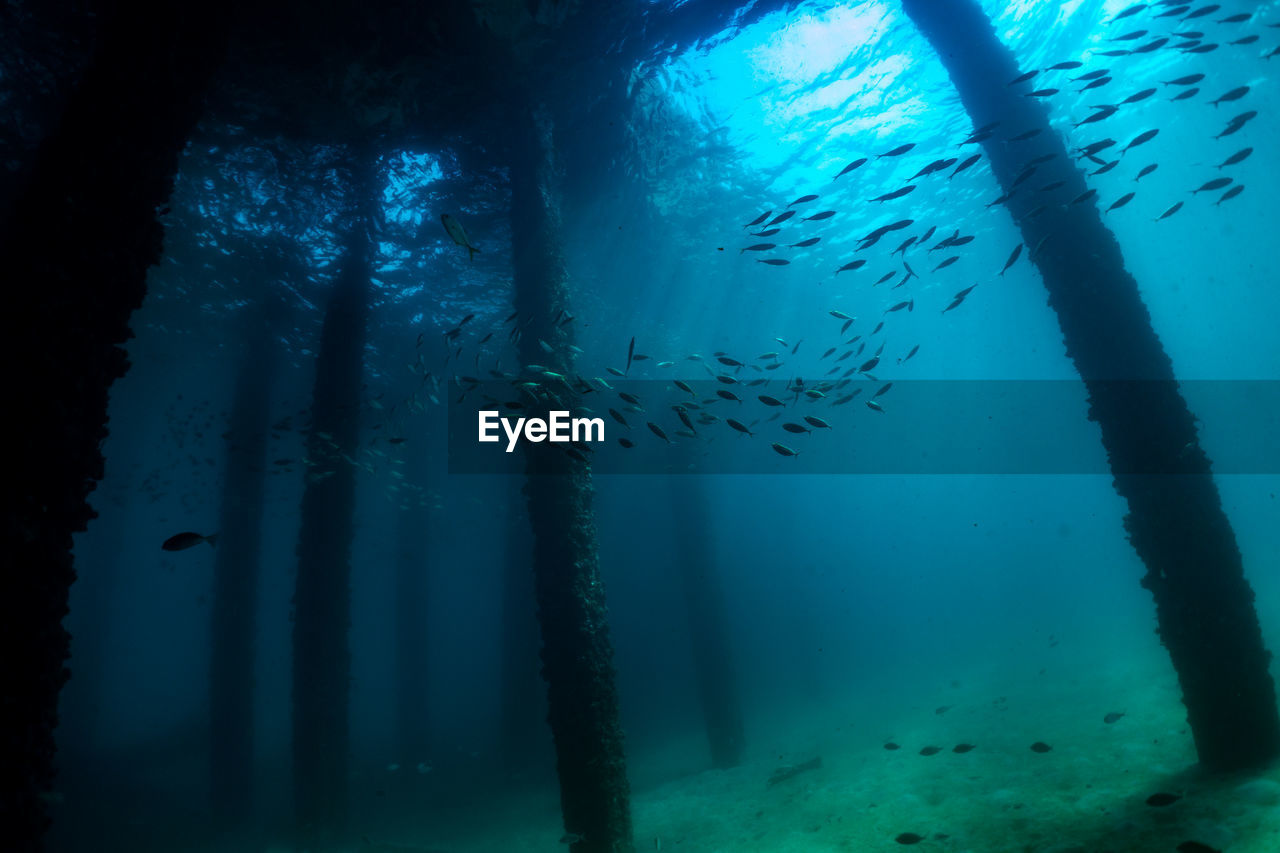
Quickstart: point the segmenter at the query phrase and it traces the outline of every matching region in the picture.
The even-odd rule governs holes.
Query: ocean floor
[[[742,765],[729,771],[697,770],[707,751],[699,736],[640,751],[630,759],[637,849],[699,853],[933,850],[1056,853],[1173,851],[1189,840],[1234,853],[1272,853],[1280,849],[1280,766],[1249,775],[1214,777],[1199,772],[1174,677],[1167,667],[1137,670],[1114,666],[1074,674],[1037,673],[1015,682],[976,677],[917,692],[888,690],[859,702],[827,703],[815,712],[748,720],[753,749]],[[456,813],[446,826],[435,820],[431,838],[379,837],[365,850],[437,850],[452,853],[535,853],[564,849],[554,794],[542,792],[486,804],[482,814]],[[772,773],[817,758],[822,765],[771,785]],[[1153,807],[1146,800],[1156,794],[1176,795],[1173,803]],[[1030,749],[1037,741],[1052,748],[1041,753]],[[956,744],[973,744],[971,751],[954,753]],[[941,748],[929,756],[920,752],[929,745]]]

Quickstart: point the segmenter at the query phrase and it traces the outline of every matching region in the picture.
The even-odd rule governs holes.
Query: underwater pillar
[[[505,551],[503,557],[502,598],[502,677],[501,748],[503,764],[510,773],[518,773],[529,769],[533,763],[543,757],[546,736],[541,716],[545,713],[545,700],[539,675],[538,652],[539,627],[536,616],[534,582],[530,556],[532,549],[528,517],[523,494],[511,488],[505,522]]]
[[[273,325],[267,311],[260,310],[249,321],[250,331],[234,387],[227,438],[227,451],[215,561],[211,635],[210,690],[210,787],[213,822],[219,833],[243,828],[253,811],[253,718],[254,648],[268,433],[270,426],[270,401],[276,361],[272,349]]]
[[[603,584],[600,575],[589,464],[571,457],[559,445],[526,443],[526,496],[533,541],[532,569],[542,643],[541,656],[547,691],[548,721],[554,742],[565,830],[578,838],[568,846],[572,853],[624,853],[632,849],[632,828],[619,707]],[[518,347],[524,364],[541,363],[564,375],[572,374],[571,324],[561,322],[569,308],[551,124],[545,113],[516,98],[511,111],[512,248],[516,307],[522,332]],[[562,408],[573,408],[572,395],[566,396]],[[539,340],[550,345],[550,354],[540,349]]]
[[[413,766],[431,759],[431,715],[429,685],[429,616],[428,612],[430,569],[428,542],[430,514],[426,487],[430,479],[428,473],[428,436],[423,428],[411,432],[403,445],[409,482],[421,487],[422,493],[402,500],[411,501],[399,509],[396,532],[397,546],[395,569],[394,638],[395,658],[395,738],[398,758],[404,765]]]
[[[355,215],[341,268],[326,309],[317,359],[311,415],[312,424],[305,448],[310,464],[301,504],[296,585],[293,603],[293,757],[295,810],[299,847],[313,851],[342,841],[348,814],[349,687],[350,553],[354,530],[356,467],[346,459],[357,460],[364,350],[372,258],[368,213]],[[353,156],[353,192],[363,201],[372,192],[371,157],[359,152]]]
[[[1004,193],[1013,193],[1006,204],[1043,279],[1069,355],[1087,386],[1090,419],[1099,424],[1118,493],[1128,502],[1125,530],[1147,569],[1143,582],[1155,600],[1159,633],[1178,675],[1199,759],[1208,769],[1229,770],[1258,765],[1280,754],[1280,719],[1251,588],[1244,576],[1241,555],[1212,477],[1210,462],[1198,444],[1195,419],[1178,390],[1171,363],[1156,334],[1134,278],[1126,271],[1120,246],[1094,201],[1032,213],[1039,204],[1030,191],[1014,192],[1014,183],[1030,159],[1052,153],[1057,157],[1040,165],[1033,184],[1062,180],[1064,197],[1076,197],[1087,189],[1084,173],[1074,166],[1065,141],[1050,125],[1046,108],[1007,84],[1022,72],[976,0],[903,0],[902,6],[939,55],[975,127],[1000,122],[997,132],[982,144]],[[1022,143],[1005,140],[1037,128],[1042,132]]]
[[[674,543],[688,614],[692,654],[713,766],[722,769],[737,766],[740,761],[745,740],[741,701],[733,664],[730,639],[716,557],[707,532],[714,530],[707,513],[708,502],[703,477],[677,475],[669,478],[672,492]]]
[[[130,338],[130,315],[144,300],[147,270],[161,258],[163,231],[156,212],[169,200],[181,149],[201,113],[204,93],[225,48],[227,14],[211,17],[205,5],[113,3],[104,19],[100,47],[67,100],[61,119],[39,146],[0,227],[0,257],[5,303],[0,315],[0,354],[6,367],[6,395],[16,410],[6,421],[11,437],[6,448],[0,515],[0,710],[0,819],[5,851],[29,853],[40,850],[49,822],[45,801],[56,795],[54,760],[59,691],[67,678],[68,636],[62,625],[73,580],[72,539],[94,515],[87,498],[104,472],[100,443],[106,436],[108,389],[129,367],[122,344]]]

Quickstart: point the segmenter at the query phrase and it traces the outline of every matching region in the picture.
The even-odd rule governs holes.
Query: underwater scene
[[[1280,645],[1280,278],[1275,208],[1280,195],[1280,2],[1156,0],[487,0],[53,4],[13,0],[0,8],[0,249],[14,442],[6,465],[0,849],[63,853],[812,853],[914,849],[952,853],[1280,852],[1280,730],[1274,652]]]

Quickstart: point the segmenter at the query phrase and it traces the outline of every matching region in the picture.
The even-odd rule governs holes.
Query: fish
[[[859,158],[846,165],[837,175],[833,180],[833,181],[850,172],[855,170],[867,162],[867,158]]]
[[[1158,164],[1153,163],[1142,168],[1134,179],[1135,183],[1143,177],[1152,173],[1158,168]]]
[[[911,832],[904,832],[895,837],[895,841],[900,844],[907,845],[912,845],[924,840],[924,836]]]
[[[886,742],[883,746],[884,749],[890,751],[895,751],[900,749],[900,745],[894,742]]]
[[[1203,191],[1210,191],[1223,188],[1231,184],[1234,179],[1227,177],[1219,177],[1211,180],[1205,183],[1195,190],[1190,191],[1192,195]]]
[[[889,391],[893,387],[893,382],[888,382],[880,388],[872,395],[872,399],[876,399]],[[906,357],[909,358],[913,355],[918,346]]]
[[[851,271],[859,269],[866,264],[866,261],[859,259],[850,262],[837,269],[835,274],[844,271]]]
[[[794,457],[799,455],[799,452],[785,445],[778,443],[772,443],[771,446],[774,451],[785,457]]]
[[[1030,80],[1040,73],[1038,69],[1026,72],[1007,83],[1007,87],[1019,84]]]
[[[1130,55],[1131,51],[1123,49],[1116,49],[1112,50],[1090,51],[1096,55],[1107,57],[1117,57]]]
[[[1218,98],[1209,102],[1216,107],[1220,103],[1238,100],[1246,95],[1250,90],[1250,86],[1240,86],[1225,93]]]
[[[162,543],[162,550],[171,551],[178,551],[188,549],[202,543],[206,543],[215,548],[219,534],[202,535],[194,532],[183,532],[171,536]]]
[[[999,274],[1001,276],[1016,263],[1024,247],[1022,243],[1019,243],[1012,252]]]
[[[1174,102],[1191,98],[1199,93],[1200,89],[1195,87],[1183,91],[1169,100]]]
[[[1086,81],[1096,79],[1107,76],[1110,69],[1099,69],[1074,78],[1070,78],[1072,82]]]
[[[981,154],[974,154],[962,161],[951,174],[948,179],[953,178],[959,173],[964,171],[976,163],[981,158]]]
[[[936,272],[955,263],[959,260],[959,256],[951,256],[941,262],[932,272]]]
[[[461,223],[451,215],[446,213],[441,215],[441,221],[446,231],[457,245],[465,247],[469,252],[469,259],[473,261],[475,254],[481,252],[470,241]]]
[[[1140,30],[1132,31],[1116,37],[1109,39],[1109,41],[1130,41],[1135,40],[1144,36],[1148,33],[1148,30],[1142,29]]]
[[[1160,129],[1153,129],[1144,132],[1135,137],[1131,142],[1122,149],[1121,154],[1122,155],[1132,148],[1144,144],[1157,136]]]
[[[1098,169],[1090,173],[1090,176],[1094,176],[1104,174],[1112,170],[1118,166],[1120,161],[1118,159],[1106,163]]]
[[[747,426],[732,418],[728,418],[726,421],[727,425],[736,430],[749,436],[753,436],[754,435]]]
[[[811,430],[799,424],[793,423],[784,423],[783,428],[787,431],[796,434],[803,434],[811,432]]]
[[[1173,205],[1153,221],[1159,221],[1169,217],[1177,213],[1183,206],[1183,202],[1180,201]]]
[[[899,189],[872,199],[867,202],[878,202],[882,203],[886,201],[892,200],[906,196],[916,189],[916,185],[908,185]]]
[[[624,374],[629,372],[630,367],[633,361],[635,352],[635,337],[633,336],[630,341],[628,349],[626,367]]]
[[[896,157],[907,153],[915,147],[915,143],[908,143],[903,145],[898,146],[891,150],[877,156],[877,160],[884,157]]]
[[[819,198],[819,196],[815,194],[807,194],[796,199],[787,206],[788,208],[797,204],[807,203],[815,200]]]
[[[1105,212],[1121,208],[1128,204],[1134,197],[1135,193],[1131,192],[1122,196],[1110,205]]]
[[[1038,98],[1049,97],[1053,95],[1058,94],[1060,90],[1056,88],[1046,88],[1032,91],[1024,94],[1024,97],[1034,97]]]
[[[821,429],[830,429],[832,428],[829,423],[822,419],[814,416],[805,416],[804,420],[812,426]]]
[[[1147,805],[1154,807],[1166,807],[1183,798],[1180,795],[1162,792],[1149,796],[1145,801]]]
[[[956,162],[957,158],[946,158],[933,161],[924,167],[918,172],[907,180],[913,180],[933,173],[948,168]]]
[[[1112,724],[1118,721],[1126,715],[1122,712],[1111,712],[1104,715],[1103,722],[1106,724]]]
[[[971,751],[976,748],[974,744],[962,743],[957,745],[951,750],[955,753],[962,754]]]
[[[874,369],[879,364],[880,358],[879,356],[874,356],[858,367],[858,372],[865,373]]]
[[[1238,164],[1249,157],[1253,151],[1253,147],[1246,147],[1236,152],[1229,157],[1222,163],[1218,164],[1216,168],[1221,169],[1227,166]]]
[[[619,437],[617,440],[619,445],[625,448],[629,449],[635,447],[634,442],[624,437]]]
[[[1082,203],[1091,199],[1097,195],[1097,191],[1094,189],[1089,189],[1071,201],[1068,206],[1074,205],[1078,203]]]
[[[1238,184],[1228,189],[1219,199],[1215,204],[1215,207],[1226,201],[1236,197],[1242,193],[1245,188],[1243,184]]]
[[[1043,742],[1037,741],[1030,746],[1031,751],[1038,753],[1046,753],[1052,750],[1051,746]]]
[[[1259,40],[1260,36],[1256,34],[1252,34],[1227,43],[1233,46],[1246,45],[1251,44]]]
[[[1123,10],[1114,16],[1108,23],[1113,23],[1117,21],[1131,16],[1138,13],[1147,8],[1148,4],[1144,3],[1140,3],[1131,6]]]
[[[1106,106],[1099,108],[1095,108],[1097,111],[1074,125],[1076,127],[1097,122],[1105,119],[1113,115],[1118,111],[1118,107],[1114,106]]]
[[[808,217],[804,217],[801,221],[818,221],[827,219],[835,215],[837,211],[831,210],[826,210]]]
[[[1257,111],[1248,111],[1235,117],[1228,122],[1226,129],[1215,137],[1215,139],[1230,135],[1244,127],[1246,123],[1257,116]]]
[[[905,362],[909,360],[917,353],[920,347],[919,345],[915,345],[901,361]]]
[[[1129,96],[1120,102],[1120,105],[1135,103],[1139,102],[1148,98],[1155,94],[1158,90],[1154,88],[1148,88],[1135,93]]]
[[[1107,76],[1094,80],[1077,90],[1078,93],[1100,88],[1112,82],[1113,78],[1109,76]]]
[[[1175,849],[1180,853],[1223,853],[1218,848],[1214,848],[1197,841],[1187,841],[1179,844]]]
[[[916,242],[917,238],[913,236],[905,241],[896,249],[890,255],[902,253],[905,257],[905,251]]]
[[[1199,73],[1180,77],[1169,81],[1162,81],[1162,85],[1167,85],[1186,86],[1193,85],[1201,81],[1205,78],[1205,74]]]
[[[1186,15],[1182,20],[1190,20],[1211,14],[1221,8],[1219,4],[1211,4],[1194,10]]]
[[[715,394],[723,399],[730,400],[741,403],[743,401],[732,392],[724,389],[718,389]]]
[[[1218,23],[1240,23],[1248,20],[1253,16],[1249,13],[1238,13],[1218,20]],[[1192,16],[1188,16],[1189,19]]]
[[[771,228],[760,232],[750,232],[750,236],[756,237],[765,238],[773,235],[779,233],[781,229],[777,228]]]
[[[670,440],[662,429],[656,424],[652,422],[647,422],[647,426],[655,435],[663,440],[670,445]]]
[[[1062,61],[1045,69],[1046,71],[1065,70],[1071,70],[1079,68],[1083,66],[1083,63],[1079,61]]]
[[[759,395],[758,398],[761,402],[768,406],[779,407],[785,406],[785,403],[769,395]]]
[[[802,248],[812,246],[818,243],[822,239],[819,237],[814,237],[799,242],[795,244],[792,244],[788,247],[793,248],[801,247]]]
[[[887,309],[885,313],[890,313],[899,311],[905,308],[910,312],[913,311],[913,300],[909,300],[900,302]]]
[[[762,223],[772,214],[772,210],[768,210],[755,219],[743,226],[745,228],[749,228],[754,227]]]
[[[938,753],[942,751],[942,748],[937,746],[930,745],[922,748],[919,752],[920,755],[925,756],[930,756]]]
[[[1153,40],[1133,49],[1132,53],[1137,54],[1143,54],[1152,52],[1162,47],[1168,43],[1170,39],[1166,37],[1160,37]]]
[[[1202,44],[1185,49],[1183,52],[1193,54],[1204,54],[1216,50],[1220,46],[1216,43],[1210,43],[1208,44]]]
[[[778,266],[789,265],[791,261],[784,259],[775,259],[757,259],[757,262],[769,265]]]
[[[761,244],[756,244],[740,249],[740,254],[744,253],[747,251],[767,251],[776,248],[776,244],[770,243],[759,243]]]

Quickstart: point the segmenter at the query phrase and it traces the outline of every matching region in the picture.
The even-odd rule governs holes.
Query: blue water
[[[1083,784],[1114,793],[1117,803],[1163,785],[1195,760],[1171,668],[1155,634],[1152,597],[1137,584],[1144,570],[1122,530],[1125,507],[1105,473],[823,474],[823,460],[910,454],[912,444],[866,438],[864,401],[883,382],[913,380],[1075,380],[1041,279],[1025,253],[1011,271],[996,275],[1021,239],[985,159],[954,178],[919,178],[909,198],[869,205],[935,159],[978,153],[958,145],[973,129],[937,56],[894,2],[804,4],[640,58],[617,136],[597,132],[603,120],[576,98],[592,72],[570,50],[553,79],[564,178],[564,241],[578,347],[577,372],[610,380],[633,336],[638,361],[628,380],[709,379],[700,363],[720,351],[750,361],[778,350],[785,365],[762,394],[799,375],[818,380],[832,365],[821,353],[886,316],[885,363],[850,407],[812,410],[834,421],[830,433],[788,436],[754,410],[760,433],[741,437],[720,424],[695,440],[708,477],[643,476],[608,472],[596,476],[597,522],[641,850],[665,838],[664,851],[895,849],[901,831],[852,802],[881,778],[880,801],[927,816],[937,850],[1072,850],[1108,827],[1094,802],[1056,797]],[[133,369],[113,388],[106,475],[93,500],[101,515],[76,542],[78,579],[67,624],[74,635],[72,679],[64,693],[65,797],[55,813],[60,844],[86,850],[85,837],[105,832],[121,849],[285,849],[289,820],[291,599],[304,464],[269,467],[256,642],[257,833],[252,844],[209,847],[205,741],[213,549],[160,552],[159,542],[181,530],[213,532],[218,524],[222,440],[248,310],[266,289],[285,294],[289,319],[275,335],[281,364],[271,421],[292,416],[292,426],[275,432],[267,459],[299,460],[326,297],[341,259],[343,183],[323,148],[201,128],[182,159],[164,258],[134,319]],[[378,159],[383,214],[365,365],[356,533],[352,561],[352,850],[361,840],[456,850],[555,850],[561,832],[547,738],[535,743],[535,761],[516,775],[503,765],[497,739],[502,691],[502,589],[513,478],[444,474],[452,377],[519,365],[503,322],[512,311],[508,172],[495,149],[501,122]],[[1024,69],[1079,59],[1083,68],[1041,73],[1032,85],[1063,90],[1046,101],[1055,130],[1074,148],[1111,136],[1104,160],[1148,128],[1160,135],[1088,182],[1104,208],[1127,192],[1134,201],[1106,215],[1200,425],[1200,442],[1211,459],[1241,446],[1266,446],[1277,429],[1248,399],[1216,406],[1213,386],[1229,380],[1275,380],[1280,369],[1274,200],[1279,197],[1277,90],[1264,57],[1280,41],[1280,4],[1229,4],[1196,22],[1152,21],[1149,10],[1108,25],[1125,2],[982,3]],[[741,768],[709,771],[688,637],[688,615],[675,568],[684,547],[674,537],[673,515],[701,504],[704,537],[720,579],[746,723],[747,750]],[[393,730],[396,521],[405,506],[428,507],[428,590],[420,616],[429,638],[432,755],[398,755]],[[1280,648],[1280,478],[1274,470],[1217,476],[1270,649]],[[1175,825],[1141,822],[1125,849],[1168,850],[1193,836],[1230,850],[1272,850],[1276,818],[1231,811],[1229,792]],[[992,742],[1009,734],[1008,749],[970,769],[881,767],[884,739]],[[1167,49],[1104,59],[1109,37],[1146,27],[1139,44],[1175,30],[1203,29],[1223,46],[1204,56]],[[871,283],[902,263],[888,256],[899,242],[933,224],[931,244],[956,229],[976,239],[957,251],[906,254],[920,277],[893,291]],[[806,194],[838,215],[812,224],[791,222],[774,238],[755,238],[742,226]],[[797,783],[807,796],[761,800],[770,771],[822,753],[825,766]],[[384,442],[391,429],[427,447],[436,475],[411,487],[401,484],[405,448]],[[1159,90],[1101,123],[1073,128],[1092,105]],[[463,357],[443,367],[441,333],[471,313]],[[438,217],[453,212],[482,251],[473,261],[448,238]],[[1074,743],[1074,755],[1040,769],[1025,743]],[[875,227],[910,217],[916,224],[855,255],[859,239]],[[801,447],[817,473],[791,474],[771,441]],[[1182,102],[1161,81],[1203,72],[1200,94]],[[1216,207],[1223,192],[1188,193],[1221,174],[1247,189]],[[909,153],[875,160],[835,180],[848,162],[911,142]],[[1110,67],[1114,80],[1091,92],[1068,79]],[[740,249],[777,241],[777,268]],[[1259,113],[1242,131],[1214,140],[1233,115]],[[1130,735],[1099,723],[1107,711],[1125,711]],[[959,289],[979,284],[960,309],[941,313]],[[1249,95],[1214,108],[1208,102],[1238,85]],[[1095,438],[1080,392],[1078,435]],[[842,338],[832,309],[860,318]],[[1236,167],[1214,168],[1246,146],[1256,150]],[[716,473],[752,453],[749,474]],[[1255,18],[1221,25],[1219,17],[1256,8]],[[867,268],[834,276],[853,257],[868,258]],[[420,351],[442,385],[423,384]],[[1032,817],[1010,818],[1011,801],[1026,802]],[[947,431],[947,410],[920,419]],[[816,816],[804,800],[834,804]]]

